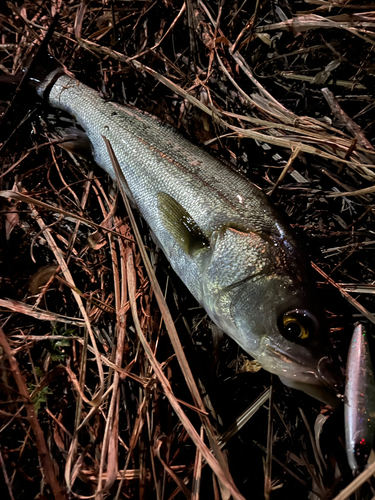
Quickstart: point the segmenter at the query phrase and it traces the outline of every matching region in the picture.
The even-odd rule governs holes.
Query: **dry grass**
[[[11,116],[12,125],[0,131],[3,140],[15,131],[3,156],[0,175],[2,204],[0,330],[1,367],[0,458],[3,490],[10,499],[49,498],[205,498],[332,498],[352,480],[343,445],[343,415],[282,386],[261,371],[228,339],[218,349],[211,337],[212,325],[155,249],[146,229],[108,178],[92,163],[61,149],[48,113],[35,100],[18,107]],[[373,7],[323,0],[300,2],[211,2],[143,1],[83,2],[58,0],[49,2],[8,3],[1,13],[0,69],[9,76],[19,73],[43,40],[57,10],[61,15],[48,49],[80,79],[113,100],[126,101],[156,115],[222,155],[264,189],[300,232],[316,272],[337,358],[344,358],[355,320],[374,323],[374,207],[373,90],[375,25]],[[15,89],[2,83],[5,108]],[[373,497],[369,486],[362,489],[361,498]]]

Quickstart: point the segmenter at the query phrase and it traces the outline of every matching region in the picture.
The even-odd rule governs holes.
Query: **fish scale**
[[[106,101],[95,91],[59,69],[39,84],[38,93],[46,98],[51,106],[65,111],[74,116],[89,138],[94,160],[115,180],[115,174],[103,137],[109,140],[125,177],[126,183],[125,189],[150,227],[158,244],[183,282],[216,324],[268,370],[278,375],[289,386],[300,389],[332,404],[336,381],[332,366],[325,375],[318,368],[323,356],[324,318],[317,294],[309,275],[308,264],[290,228],[271,206],[263,193],[254,185],[224,162],[212,156],[204,149],[193,144],[176,131],[148,114],[132,108]]]

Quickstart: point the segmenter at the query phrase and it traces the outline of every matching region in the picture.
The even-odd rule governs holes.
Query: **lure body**
[[[345,391],[346,400],[345,407],[345,417],[346,447],[348,462],[354,474],[365,466],[374,442],[375,424],[375,385],[371,358],[365,328],[360,323],[355,329],[352,336],[347,363],[347,375]]]

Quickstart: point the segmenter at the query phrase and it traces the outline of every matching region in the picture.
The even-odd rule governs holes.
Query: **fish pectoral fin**
[[[164,226],[172,235],[178,245],[189,255],[198,250],[209,247],[209,240],[196,222],[184,208],[171,196],[164,192],[159,192],[157,196],[158,202],[158,207]]]

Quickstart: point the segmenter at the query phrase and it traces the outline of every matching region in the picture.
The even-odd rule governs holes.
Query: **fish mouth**
[[[336,408],[341,405],[343,396],[342,393],[344,382],[344,378],[340,368],[336,366],[332,360],[327,356],[314,357],[313,355],[305,356],[302,355],[296,356],[289,353],[284,353],[274,346],[268,343],[267,348],[269,360],[263,365],[265,369],[279,376],[280,380],[286,385],[294,389],[300,390],[306,393],[324,403]]]

